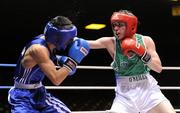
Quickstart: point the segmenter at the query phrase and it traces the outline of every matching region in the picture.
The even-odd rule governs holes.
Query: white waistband
[[[43,86],[42,83],[43,82],[41,82],[34,84],[24,84],[16,82],[15,81],[14,86],[15,88],[26,89],[35,89],[39,88]]]
[[[126,83],[135,83],[143,81],[149,79],[146,77],[150,74],[149,73],[145,73],[145,74],[136,75],[132,76],[116,76],[116,80],[117,82]]]

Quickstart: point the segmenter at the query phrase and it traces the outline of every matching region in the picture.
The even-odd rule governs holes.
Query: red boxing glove
[[[133,52],[140,56],[142,61],[147,64],[151,59],[151,55],[147,53],[145,48],[141,44],[137,43],[137,41],[131,38],[126,38],[122,41],[121,45],[122,51],[124,55],[129,56],[130,53]]]

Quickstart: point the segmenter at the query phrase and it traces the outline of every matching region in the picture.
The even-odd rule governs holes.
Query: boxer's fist
[[[70,48],[68,52],[68,56],[75,60],[77,63],[80,63],[85,56],[87,56],[90,50],[90,49],[89,45],[87,41],[81,38],[76,38],[70,47]]]
[[[122,51],[124,55],[129,56],[129,53],[133,52],[139,56],[140,56],[141,60],[145,63],[148,63],[151,59],[151,55],[147,53],[146,49],[145,48],[145,47],[140,44],[134,39],[130,38],[127,38],[123,40],[121,44]]]
[[[66,56],[64,56],[56,55],[57,60],[57,64],[60,66],[62,66],[68,69],[69,71],[70,69],[69,76],[73,75],[76,71],[76,66],[77,66],[76,62],[72,59]]]

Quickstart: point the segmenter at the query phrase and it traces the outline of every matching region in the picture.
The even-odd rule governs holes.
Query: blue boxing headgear
[[[73,25],[73,26],[67,29],[59,29],[56,27],[50,22],[49,21],[45,27],[44,32],[45,38],[46,36],[46,41],[51,43],[55,45],[57,50],[61,50],[61,49],[65,50],[67,46],[67,43],[72,39],[77,36],[77,30],[76,26]]]

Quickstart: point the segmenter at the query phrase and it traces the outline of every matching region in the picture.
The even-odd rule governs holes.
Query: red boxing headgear
[[[127,28],[126,29],[125,37],[131,37],[136,33],[137,29],[137,25],[138,21],[137,17],[133,15],[129,15],[124,13],[118,12],[114,12],[112,16],[111,17],[111,24],[113,24],[115,22],[122,22],[126,23]]]

